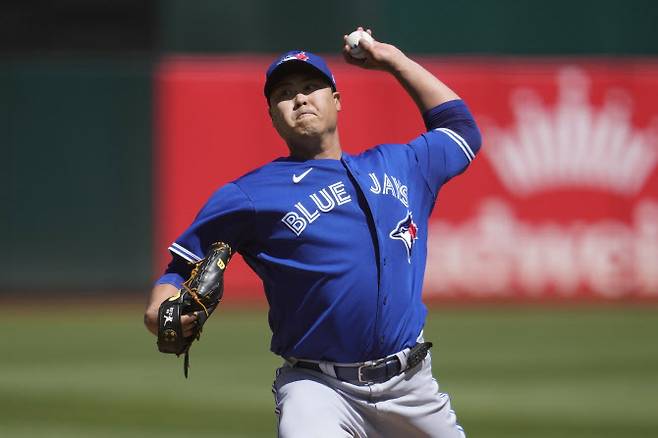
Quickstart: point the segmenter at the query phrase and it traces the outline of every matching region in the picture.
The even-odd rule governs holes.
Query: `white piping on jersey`
[[[178,244],[174,242],[169,248],[169,250],[175,253],[190,262],[197,262],[201,260],[201,258],[197,256],[185,248]]]
[[[456,142],[465,154],[469,162],[471,162],[475,155],[472,150],[468,144],[460,135],[453,131],[447,128],[437,128],[436,130],[444,133]]]

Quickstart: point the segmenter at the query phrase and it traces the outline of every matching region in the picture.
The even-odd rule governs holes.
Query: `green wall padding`
[[[0,253],[0,290],[10,291],[36,289],[74,289],[78,291],[141,287],[148,285],[152,277],[151,260],[151,171],[152,112],[151,60],[112,60],[41,58],[37,59],[6,60],[0,61],[0,139],[3,161],[2,240],[3,249]]]
[[[295,0],[281,2],[265,0],[261,1],[196,0],[192,2],[177,0],[161,0],[161,48],[167,52],[277,52],[298,48],[322,52],[339,51],[342,35],[358,25],[372,27],[381,40],[392,42],[411,53],[456,54],[513,54],[546,55],[583,54],[658,54],[658,40],[655,29],[658,18],[658,3],[652,0],[555,0],[546,2],[515,0],[471,0],[467,2],[427,0],[415,1],[385,0],[365,0],[314,2]]]

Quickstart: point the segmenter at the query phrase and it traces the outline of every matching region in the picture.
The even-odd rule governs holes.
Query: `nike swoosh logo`
[[[299,183],[313,168],[312,167],[308,169],[305,172],[298,176],[293,174],[293,175],[292,179],[295,184]]]

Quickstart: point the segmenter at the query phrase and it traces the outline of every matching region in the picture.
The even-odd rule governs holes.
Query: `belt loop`
[[[319,362],[318,364],[322,372],[334,378],[337,378],[336,372],[333,365],[329,363],[325,362]]]
[[[410,350],[410,348],[407,348],[403,350],[395,354],[395,355],[398,359],[400,362],[400,369],[402,370],[406,370],[408,365],[407,360]]]

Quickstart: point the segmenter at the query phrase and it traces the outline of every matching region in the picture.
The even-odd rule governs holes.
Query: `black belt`
[[[351,383],[382,383],[399,374],[407,369],[413,368],[423,361],[432,345],[432,342],[424,342],[416,345],[409,351],[406,368],[402,369],[401,363],[397,356],[393,355],[378,360],[355,365],[332,365],[337,379]],[[302,368],[330,375],[322,370],[318,363],[299,360],[292,366]]]

